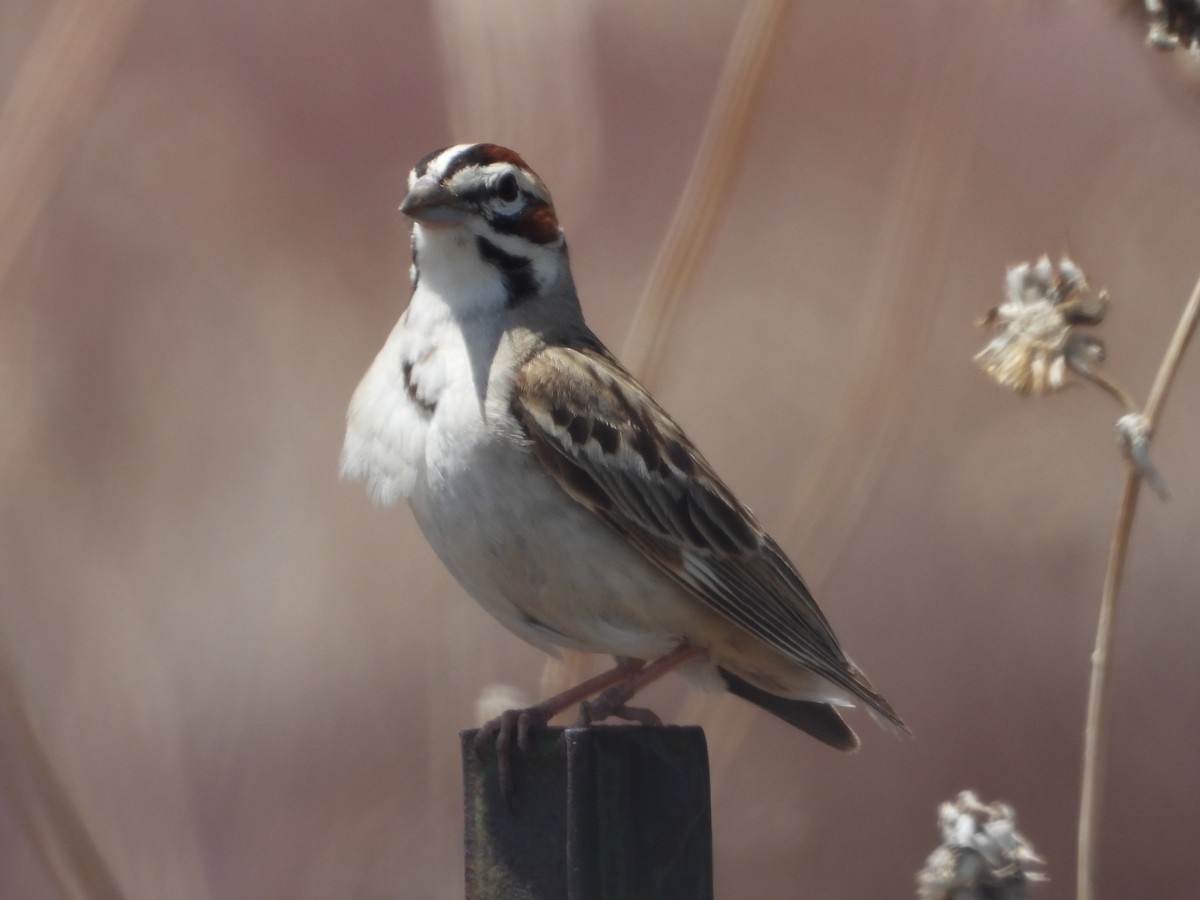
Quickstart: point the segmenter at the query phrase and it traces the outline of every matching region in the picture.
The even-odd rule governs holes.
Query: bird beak
[[[416,181],[399,207],[400,211],[423,225],[442,226],[451,226],[461,224],[467,217],[470,210],[461,200],[448,189],[431,177],[423,176]]]

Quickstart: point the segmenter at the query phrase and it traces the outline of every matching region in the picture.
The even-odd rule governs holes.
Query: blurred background
[[[0,22],[0,660],[3,669],[0,897],[70,897],[74,854],[55,849],[45,809],[72,810],[127,898],[452,898],[463,894],[458,730],[473,725],[483,689],[501,683],[537,697],[546,659],[495,624],[451,582],[403,509],[378,510],[336,473],[346,402],[407,300],[408,225],[397,212],[408,168],[433,147],[485,139],[516,147],[552,188],[592,327],[620,352],[691,165],[742,5],[731,2],[243,2],[6,0]],[[898,742],[856,713],[863,751],[840,756],[743,703],[693,695],[671,678],[647,698],[668,721],[705,724],[712,752],[718,897],[912,897],[915,873],[938,841],[936,806],[965,787],[1010,803],[1052,877],[1035,897],[1072,896],[1084,701],[1106,551],[1122,477],[1111,400],[1089,386],[1024,401],[988,383],[970,360],[987,339],[974,321],[1000,300],[1006,264],[1067,251],[1111,297],[1108,373],[1142,399],[1200,267],[1200,103],[1171,60],[1144,48],[1145,28],[1100,2],[797,3],[783,25],[727,208],[654,359],[638,358],[657,395],[797,562],[850,652],[910,723],[917,738]],[[1168,403],[1153,453],[1174,497],[1142,497],[1113,662],[1101,882],[1105,897],[1190,895],[1200,807],[1194,760],[1200,741],[1200,469],[1200,363],[1193,352]]]

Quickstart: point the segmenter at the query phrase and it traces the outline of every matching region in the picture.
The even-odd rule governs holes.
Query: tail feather
[[[860,689],[856,692],[864,700],[864,704],[868,712],[880,726],[897,734],[912,737],[912,732],[904,721],[895,711],[884,697],[878,693],[863,673],[850,662],[850,676]]]
[[[848,752],[856,751],[860,745],[858,737],[842,718],[834,707],[827,703],[783,698],[756,687],[723,668],[718,669],[730,692],[741,699],[747,700],[835,749]]]

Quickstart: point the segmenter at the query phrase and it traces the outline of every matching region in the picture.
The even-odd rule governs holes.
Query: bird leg
[[[505,797],[509,795],[511,783],[509,755],[514,729],[519,749],[525,753],[528,749],[530,727],[543,726],[562,710],[622,681],[637,673],[645,665],[643,660],[620,657],[614,667],[533,706],[523,709],[508,710],[481,726],[475,738],[475,752],[481,759],[488,741],[494,736],[501,787]]]
[[[576,726],[586,726],[613,716],[645,725],[662,725],[660,718],[648,709],[626,706],[627,702],[638,692],[673,669],[700,656],[702,652],[686,644],[681,644],[673,650],[650,663],[633,671],[625,679],[606,689],[594,700],[583,700],[580,704],[580,711]]]

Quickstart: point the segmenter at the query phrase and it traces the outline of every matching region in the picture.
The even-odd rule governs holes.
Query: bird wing
[[[510,405],[538,460],[570,496],[596,514],[664,572],[721,615],[785,655],[859,697],[891,720],[896,715],[844,655],[832,630],[798,572],[769,535],[723,483],[674,421],[599,342],[545,347],[521,364],[515,373]]]

